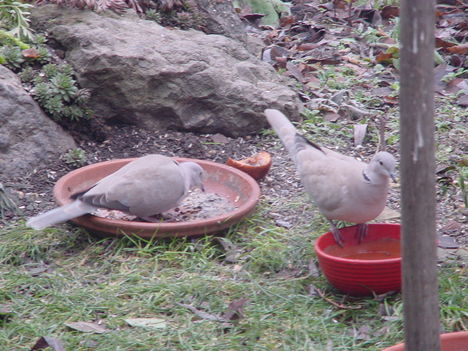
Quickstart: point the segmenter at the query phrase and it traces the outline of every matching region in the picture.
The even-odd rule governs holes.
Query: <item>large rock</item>
[[[71,148],[77,148],[74,140],[68,135],[53,121],[45,115],[37,104],[23,88],[21,83],[15,74],[0,64],[0,172],[4,175],[17,176],[24,174],[45,163],[48,158],[56,158]]]
[[[153,130],[171,128],[210,133],[217,132],[232,136],[238,136],[256,132],[266,125],[263,110],[267,108],[279,108],[293,119],[298,119],[300,106],[296,93],[287,87],[287,83],[268,65],[249,53],[240,42],[220,35],[207,35],[196,30],[184,31],[164,28],[155,23],[130,16],[119,17],[114,14],[99,15],[94,12],[60,8],[49,5],[34,9],[32,19],[35,27],[47,31],[49,36],[65,53],[65,58],[75,68],[80,86],[93,90],[91,106],[98,116],[134,124]]]

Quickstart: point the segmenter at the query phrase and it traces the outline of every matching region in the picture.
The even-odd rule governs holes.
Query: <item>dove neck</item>
[[[363,170],[362,175],[363,177],[365,182],[374,185],[387,185],[388,183],[388,176],[377,171],[372,165],[373,164],[370,164]]]

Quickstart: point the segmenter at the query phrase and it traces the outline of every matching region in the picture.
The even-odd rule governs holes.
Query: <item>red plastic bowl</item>
[[[192,161],[198,163],[206,172],[204,186],[207,192],[213,192],[223,196],[236,206],[234,210],[215,217],[182,222],[162,222],[154,223],[104,218],[91,215],[86,215],[76,218],[71,221],[95,233],[106,236],[123,236],[127,234],[132,234],[147,238],[152,238],[192,236],[217,233],[229,227],[238,222],[244,217],[253,212],[260,195],[260,188],[255,180],[243,172],[232,167],[210,161],[184,158],[174,158],[179,161]],[[94,183],[117,170],[135,158],[127,158],[101,162],[77,169],[67,174],[58,180],[54,187],[54,196],[58,204],[62,205],[71,201],[70,196],[90,188]]]
[[[336,244],[331,232],[327,232],[319,237],[315,243],[315,251],[317,255],[320,267],[327,280],[337,289],[346,294],[354,296],[366,296],[385,293],[391,291],[400,291],[401,287],[401,257],[384,259],[369,260],[345,258],[331,255],[323,251],[328,247]],[[384,238],[400,239],[400,224],[369,224],[367,236],[363,239],[363,243],[373,241]],[[359,245],[357,238],[357,226],[351,226],[340,229],[344,244],[344,246],[353,245]]]
[[[441,334],[440,337],[441,351],[468,351],[468,331],[460,331],[462,332],[457,332]],[[404,343],[401,343],[384,349],[381,351],[404,351]]]

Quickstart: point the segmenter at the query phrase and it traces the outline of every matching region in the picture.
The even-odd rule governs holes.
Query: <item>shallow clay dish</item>
[[[327,232],[319,237],[315,243],[315,249],[321,270],[331,285],[346,294],[354,296],[369,296],[374,294],[380,294],[392,291],[400,291],[401,287],[401,258],[398,253],[393,258],[371,259],[345,258],[334,254],[330,249],[336,245],[331,232]],[[400,236],[400,224],[368,224],[368,233],[360,245],[357,240],[357,226],[352,226],[339,229],[344,242],[344,248],[352,248],[365,247],[370,244],[384,240],[388,240],[389,244],[399,244]],[[385,245],[383,245],[383,250],[386,250]]]
[[[209,161],[184,158],[174,158],[178,161],[192,161],[197,163],[205,170],[206,174],[204,185],[207,192],[213,192],[228,199],[236,208],[230,212],[211,218],[194,220],[183,222],[162,222],[154,223],[103,218],[91,215],[86,215],[73,219],[73,222],[98,234],[106,236],[121,236],[133,234],[146,238],[157,237],[175,237],[190,236],[216,233],[238,222],[253,211],[260,195],[260,190],[256,181],[244,173],[234,168],[221,164]],[[135,158],[128,158],[102,162],[80,168],[69,173],[58,180],[54,187],[53,193],[58,204],[62,205],[71,201],[71,195],[86,190],[99,180],[117,170]]]
[[[462,332],[445,333],[440,335],[440,341],[441,351],[468,351],[468,331],[460,331]],[[382,350],[383,351],[404,351],[404,343],[401,343]]]

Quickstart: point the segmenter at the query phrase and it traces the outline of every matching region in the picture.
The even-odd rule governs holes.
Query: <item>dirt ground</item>
[[[226,137],[220,134],[210,135],[199,135],[174,131],[168,131],[158,134],[133,126],[123,125],[119,126],[101,126],[99,137],[102,141],[94,141],[89,138],[89,134],[85,137],[74,134],[80,147],[85,151],[87,164],[113,159],[135,157],[156,153],[173,156],[212,160],[224,164],[228,157],[239,159],[250,156],[261,150],[270,152],[273,157],[273,165],[265,178],[259,181],[262,193],[262,200],[272,208],[268,215],[280,226],[291,227],[306,222],[318,214],[315,208],[308,205],[293,165],[287,153],[281,146],[279,141],[275,135],[257,135],[235,138]],[[4,179],[0,175],[0,180],[14,197],[19,209],[18,213],[8,212],[3,220],[4,224],[31,216],[52,208],[56,206],[52,193],[53,186],[59,178],[75,168],[70,166],[61,159],[54,159],[39,169],[35,169],[17,179]],[[468,241],[466,230],[463,226],[463,214],[451,210],[450,197],[441,197],[438,206],[439,217],[438,222],[439,234],[445,238],[442,246],[453,248],[466,245]],[[388,208],[399,211],[399,185],[392,185],[388,200]],[[303,209],[298,214],[298,209],[294,207],[281,206],[281,213],[276,213],[275,206],[290,201],[298,201],[304,201]],[[367,161],[374,151],[372,145],[367,145]],[[351,154],[356,152],[352,149],[339,151]],[[398,218],[390,221],[398,222]]]

